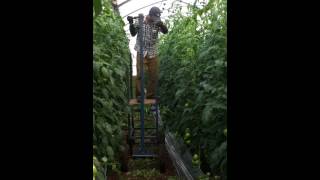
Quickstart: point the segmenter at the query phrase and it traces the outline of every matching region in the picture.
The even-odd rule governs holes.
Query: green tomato
[[[103,157],[102,160],[102,161],[106,163],[108,161],[107,157]]]
[[[198,154],[194,154],[193,158],[194,160],[198,160],[199,158]]]
[[[190,133],[187,132],[185,135],[185,137],[186,139],[190,137]]]
[[[187,145],[191,144],[191,140],[187,140],[186,143]]]
[[[198,160],[193,160],[192,162],[194,166],[198,166],[200,163],[200,161]]]

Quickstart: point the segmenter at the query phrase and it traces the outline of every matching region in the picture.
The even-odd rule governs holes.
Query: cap
[[[158,7],[152,7],[149,12],[149,15],[152,16],[160,17],[162,12]]]

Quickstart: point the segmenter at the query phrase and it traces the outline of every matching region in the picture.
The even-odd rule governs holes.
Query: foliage
[[[191,15],[187,16],[183,16],[177,8],[177,12],[170,22],[169,35],[161,37],[160,50],[160,92],[162,108],[162,116],[165,121],[167,127],[173,132],[177,132],[184,138],[187,129],[190,128],[190,135],[187,139],[191,141],[190,147],[197,153],[201,150],[203,157],[209,165],[212,173],[222,175],[226,180],[226,175],[227,157],[226,153],[227,147],[227,141],[223,131],[227,125],[227,55],[226,0],[211,0],[202,8],[189,7]]]
[[[103,4],[100,15],[95,17],[93,27],[93,150],[94,154],[97,158],[97,169],[99,170],[103,163],[101,163],[103,158],[107,158],[109,163],[117,160],[117,152],[121,151],[123,147],[121,146],[124,139],[122,133],[121,126],[126,117],[128,100],[127,95],[128,71],[130,58],[130,54],[128,44],[128,40],[123,29],[124,23],[119,15],[115,14],[109,0]]]

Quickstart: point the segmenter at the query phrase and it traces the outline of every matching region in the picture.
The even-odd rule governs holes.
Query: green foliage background
[[[110,0],[106,0],[104,1],[94,1],[95,5],[94,7],[95,13],[93,25],[93,148],[95,160],[94,163],[97,167],[99,173],[97,177],[98,179],[105,179],[103,170],[104,164],[102,160],[104,158],[108,160],[108,163],[114,162],[117,158],[117,154],[122,148],[123,136],[121,128],[122,125],[127,116],[127,97],[128,89],[127,89],[130,55],[128,44],[128,40],[123,29],[124,23],[119,15],[113,11]],[[96,12],[98,8],[99,13]]]
[[[226,0],[210,0],[208,4],[200,9],[189,5],[191,16],[182,16],[178,8],[176,13],[169,22],[171,27],[167,36],[162,36],[160,47],[160,92],[162,108],[162,117],[169,129],[183,137],[187,128],[189,128],[191,133],[191,142],[190,147],[195,152],[203,151],[203,163],[209,164],[211,172],[221,176],[225,179],[227,178],[227,139],[223,132],[227,125],[227,25]]]

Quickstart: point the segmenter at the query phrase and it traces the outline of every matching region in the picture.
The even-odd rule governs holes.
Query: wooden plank
[[[156,99],[145,99],[144,102],[144,104],[156,104]],[[130,105],[136,105],[141,103],[138,103],[137,99],[130,99],[129,104]]]

